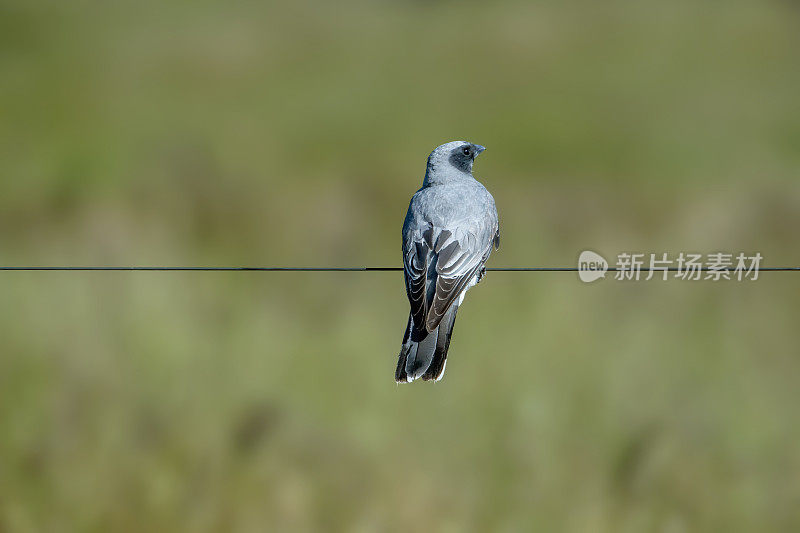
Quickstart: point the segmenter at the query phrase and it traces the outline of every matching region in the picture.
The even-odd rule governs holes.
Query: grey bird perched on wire
[[[493,249],[499,247],[499,221],[493,197],[472,175],[473,160],[486,149],[482,146],[463,141],[454,141],[439,146],[429,155],[423,185],[412,197],[402,230],[405,284],[411,308],[394,378],[399,382],[411,382],[420,377],[424,380],[441,380],[445,369],[447,353],[457,312],[467,290],[479,282],[485,273],[484,265]]]

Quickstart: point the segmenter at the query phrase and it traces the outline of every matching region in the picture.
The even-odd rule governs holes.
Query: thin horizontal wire
[[[179,267],[157,266],[0,266],[0,271],[221,271],[228,272],[233,271],[276,272],[364,272],[389,271],[402,271],[403,267],[259,267]],[[575,267],[496,267],[494,268],[486,268],[487,271],[504,272],[576,272],[580,270]],[[706,268],[688,269],[680,269],[674,267],[663,269],[652,269],[653,272],[698,272],[710,272],[719,270]],[[800,271],[800,267],[764,267],[757,269],[761,272],[792,271]],[[620,269],[611,266],[607,271],[612,272],[620,271],[631,272],[630,268]],[[650,268],[640,268],[638,272],[650,272]]]

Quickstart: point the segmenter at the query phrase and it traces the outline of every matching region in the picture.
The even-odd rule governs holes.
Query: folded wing
[[[404,243],[404,265],[406,286],[415,330],[421,333],[434,331],[453,303],[482,269],[491,251],[497,236],[497,224],[490,220],[462,225],[457,228],[440,228],[429,226],[409,233]]]

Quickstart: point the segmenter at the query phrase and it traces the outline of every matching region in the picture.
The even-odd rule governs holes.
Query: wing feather
[[[452,304],[483,267],[491,251],[496,231],[496,224],[488,220],[481,224],[477,224],[461,230],[429,227],[422,231],[413,232],[409,242],[404,243],[406,249],[404,264],[406,287],[415,330],[431,332],[438,326]]]

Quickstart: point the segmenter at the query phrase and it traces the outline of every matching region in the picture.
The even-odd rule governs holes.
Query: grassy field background
[[[0,531],[606,531],[797,531],[800,527],[800,349],[800,274],[764,273],[757,282],[581,282],[570,273],[492,273],[471,293],[459,315],[444,381],[396,387],[393,372],[408,310],[400,273],[7,273],[0,274]],[[490,266],[573,266],[581,249],[601,252],[760,251],[767,266],[800,265],[800,6],[795,2],[348,2],[66,2],[1,0],[0,5],[0,265],[400,265],[400,229],[410,195],[420,186],[428,151],[454,138],[487,145],[474,170],[497,199],[503,241]]]

